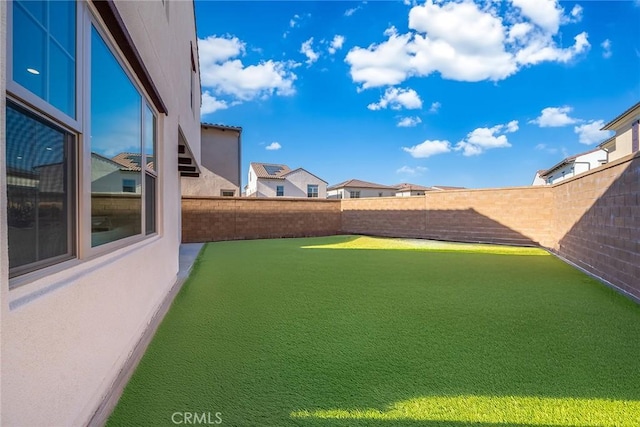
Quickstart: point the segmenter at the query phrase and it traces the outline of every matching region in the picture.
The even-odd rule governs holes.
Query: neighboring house
[[[92,186],[92,193],[116,194],[121,193],[134,193],[141,194],[142,190],[141,168],[141,155],[138,153],[121,153],[109,159],[92,152],[91,158]],[[148,159],[148,163],[152,163],[153,159]]]
[[[429,191],[435,191],[431,188],[409,183],[402,183],[394,186],[396,190],[395,196],[399,197],[420,196],[425,195]]]
[[[199,177],[185,177],[181,178],[182,196],[209,196],[240,197],[241,173],[241,141],[242,127],[237,127],[206,123],[201,123],[201,160]]]
[[[603,164],[607,163],[607,152],[597,147],[596,149],[565,158],[554,166],[541,173],[539,171],[535,176],[539,179],[534,179],[534,185],[554,184],[582,173],[586,172]]]
[[[544,178],[542,178],[542,174],[546,172],[546,170],[538,170],[535,175],[532,184],[532,186],[543,185],[547,184]]]
[[[329,187],[327,190],[327,198],[334,199],[364,198],[371,197],[391,197],[395,196],[397,189],[394,187],[355,179],[351,179]]]
[[[15,0],[0,2],[0,184],[0,292],[2,398],[0,424],[21,426],[88,425],[159,309],[167,302],[177,279],[181,234],[180,174],[198,175],[200,168],[200,80],[193,1],[57,1]]]
[[[305,198],[327,198],[327,182],[302,168],[291,170],[287,165],[277,164],[258,163],[252,162],[249,169],[248,176],[248,183],[246,187],[246,197],[282,197]]]
[[[640,115],[640,102],[639,102],[605,125],[602,130],[614,131],[615,135],[602,143],[598,147],[606,151],[608,155],[607,161],[610,162],[639,151],[640,149],[639,137]]]

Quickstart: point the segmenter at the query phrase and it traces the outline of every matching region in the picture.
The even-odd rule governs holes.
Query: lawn
[[[172,425],[194,415],[225,426],[525,426],[638,426],[640,421],[640,306],[539,249],[440,243],[346,236],[320,238],[217,242],[205,246],[191,274],[160,327],[109,420],[107,425]]]

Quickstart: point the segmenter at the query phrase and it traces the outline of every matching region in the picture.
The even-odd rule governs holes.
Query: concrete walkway
[[[177,280],[182,281],[186,280],[197,257],[204,244],[202,243],[188,243],[186,244],[181,244],[179,250],[179,270],[177,274]]]

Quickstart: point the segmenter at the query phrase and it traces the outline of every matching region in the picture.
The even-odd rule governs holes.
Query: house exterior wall
[[[327,185],[324,181],[308,172],[304,170],[298,170],[286,175],[285,183],[285,197],[300,197],[307,198],[307,185],[318,185],[318,198],[326,199],[327,195],[326,189]]]
[[[241,180],[240,161],[240,138],[241,132],[229,129],[221,129],[213,127],[202,126],[201,137],[201,150],[200,177],[181,177],[182,194],[186,196],[196,195],[205,196],[221,196],[221,190],[234,191],[234,196],[239,197]]]
[[[277,187],[284,186],[284,197],[303,198],[307,198],[307,185],[318,185],[318,198],[327,199],[326,182],[304,170],[296,170],[289,174],[283,179],[257,178],[254,171],[250,167],[249,180],[246,196],[250,197],[267,198],[277,197]]]
[[[420,190],[411,190],[409,191],[397,191],[395,194],[396,197],[404,197],[421,196],[425,195],[426,191]]]
[[[360,191],[360,198],[385,197],[395,197],[396,191],[392,189],[377,189],[367,188],[349,187],[345,187],[328,191],[328,198],[338,198],[347,199],[351,198],[350,195],[350,191]]]
[[[607,153],[603,150],[599,150],[594,152],[578,156],[577,156],[575,160],[567,164],[545,177],[548,184],[555,184],[567,179],[571,178],[577,175],[588,171],[604,164],[607,160]]]
[[[624,127],[620,129],[616,132],[615,141],[615,150],[609,152],[609,161],[614,161],[632,153],[632,124],[630,123]]]
[[[266,179],[260,178],[256,180],[256,189],[255,194],[251,194],[255,197],[266,198],[276,197],[276,190],[278,185],[286,185],[285,180],[277,179]],[[286,189],[284,194],[287,194]]]
[[[6,222],[5,139],[4,119],[5,83],[6,2],[0,2],[1,77],[0,98],[2,102],[0,162],[2,169],[0,176],[0,287],[2,396],[0,424],[4,426],[43,425],[86,425],[105,395],[153,316],[175,282],[178,265],[178,251],[180,240],[180,186],[177,170],[177,134],[180,127],[195,154],[199,154],[199,98],[192,109],[190,98],[190,43],[196,44],[193,6],[191,2],[138,2],[119,1],[115,4],[144,64],[167,107],[168,115],[158,115],[158,234],[137,242],[92,258],[71,260],[47,275],[35,274],[19,286],[9,289]]]

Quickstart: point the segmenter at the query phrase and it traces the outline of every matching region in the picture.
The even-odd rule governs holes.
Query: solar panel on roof
[[[281,166],[269,165],[265,165],[264,167],[266,171],[269,175],[275,175],[283,169]]]

